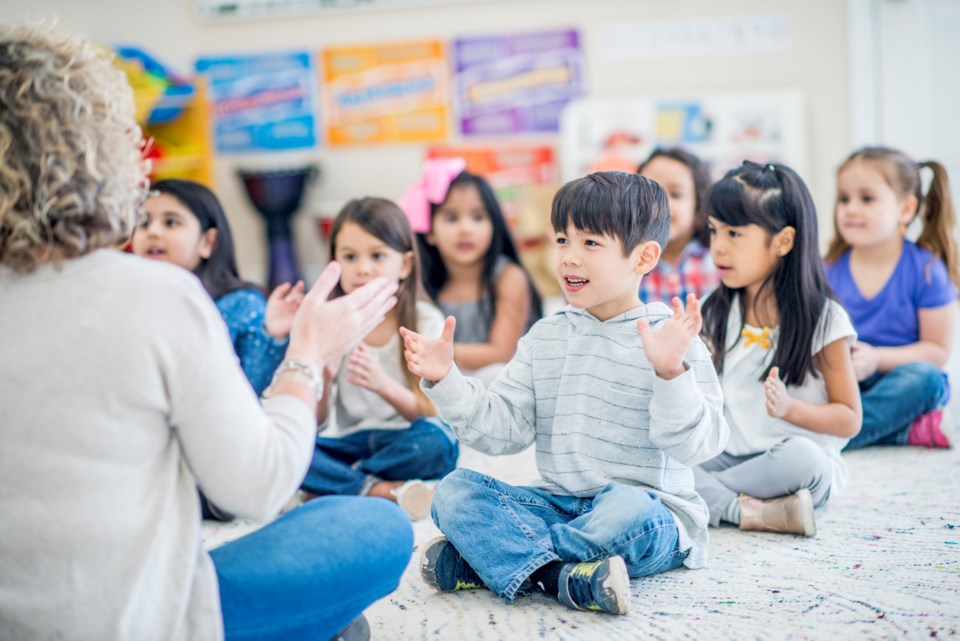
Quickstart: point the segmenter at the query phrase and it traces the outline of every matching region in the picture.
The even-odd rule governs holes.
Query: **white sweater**
[[[0,640],[82,640],[223,639],[217,577],[202,543],[197,484],[213,503],[230,513],[262,520],[275,515],[301,482],[312,456],[315,423],[310,407],[293,397],[277,397],[261,408],[239,365],[221,316],[194,276],[177,267],[104,250],[23,276],[0,267]]]
[[[701,568],[706,562],[708,509],[695,490],[691,466],[708,460],[721,453],[730,433],[723,416],[721,388],[705,345],[696,337],[685,354],[688,371],[669,381],[656,376],[645,354],[637,328],[637,320],[646,317],[655,333],[672,312],[660,302],[638,307],[602,323],[583,309],[568,307],[534,325],[518,346],[517,353],[486,392],[478,380],[466,378],[454,367],[440,383],[422,385],[444,420],[453,426],[463,444],[493,455],[517,452],[535,442],[538,468],[543,480],[536,485],[556,494],[590,498],[612,482],[640,486],[657,495],[676,517],[680,532],[680,549],[692,549],[684,565]]]

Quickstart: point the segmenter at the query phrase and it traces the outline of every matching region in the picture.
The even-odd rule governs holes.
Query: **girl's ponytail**
[[[920,215],[924,226],[916,244],[929,251],[940,258],[945,264],[949,277],[954,284],[960,286],[960,260],[958,256],[957,242],[954,236],[955,216],[946,169],[937,161],[924,161],[917,166],[929,168],[933,173],[933,179],[920,207]]]

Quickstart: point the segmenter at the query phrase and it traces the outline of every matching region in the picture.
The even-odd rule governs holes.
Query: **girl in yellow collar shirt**
[[[857,335],[845,310],[833,299],[817,249],[817,217],[809,191],[796,173],[784,165],[747,163],[729,172],[712,190],[709,198],[711,253],[722,283],[703,305],[704,339],[711,348],[723,391],[726,417],[731,433],[725,452],[695,469],[697,491],[709,506],[711,526],[727,522],[745,529],[815,535],[814,510],[842,489],[847,474],[840,450],[859,431],[862,406],[849,350]]]

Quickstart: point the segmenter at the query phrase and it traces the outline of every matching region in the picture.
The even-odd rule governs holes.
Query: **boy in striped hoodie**
[[[447,318],[441,338],[431,340],[402,328],[409,370],[421,377],[424,391],[465,444],[492,455],[516,453],[534,443],[541,480],[532,487],[515,487],[469,469],[458,469],[438,484],[431,515],[445,536],[428,543],[420,557],[423,580],[439,591],[487,587],[509,604],[520,594],[542,590],[570,608],[625,614],[629,606],[629,578],[650,575],[680,567],[699,568],[706,564],[708,509],[695,490],[692,467],[721,453],[730,433],[723,417],[721,388],[708,351],[698,337],[702,322],[699,303],[692,294],[685,304],[675,297],[672,310],[662,303],[642,304],[637,295],[641,278],[657,263],[670,226],[666,193],[657,183],[633,174],[603,171],[572,181],[557,191],[550,216],[556,236],[555,273],[570,305],[537,323],[519,343],[517,353],[487,391],[480,382],[463,376],[452,361],[454,318]]]

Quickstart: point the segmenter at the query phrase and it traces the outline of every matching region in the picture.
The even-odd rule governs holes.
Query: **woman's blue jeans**
[[[222,614],[227,641],[269,640],[274,641],[310,640],[325,641],[342,629],[372,603],[395,590],[412,553],[413,535],[409,518],[398,506],[384,499],[361,497],[325,497],[312,500],[259,530],[210,552],[218,576]]]
[[[949,384],[943,371],[926,362],[913,362],[895,368],[885,373],[875,373],[860,383],[863,417],[862,430],[846,445],[845,450],[851,450],[873,445],[906,445],[911,424],[920,415],[944,405],[949,399]]]
[[[587,562],[615,555],[623,556],[631,577],[651,575],[680,567],[689,552],[678,550],[678,530],[674,517],[657,496],[638,487],[611,483],[594,497],[557,496],[536,488],[512,486],[472,470],[459,468],[445,478],[437,487],[432,506],[433,520],[488,587],[508,603],[513,601],[532,572],[552,561]]]
[[[357,495],[366,489],[370,478],[386,480],[437,479],[443,477],[455,468],[459,452],[458,442],[451,428],[440,420],[432,417],[416,419],[407,429],[380,429],[359,431],[336,438],[318,437],[311,466],[302,484],[303,490],[320,495]]]

